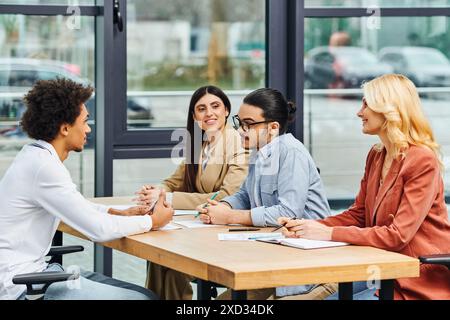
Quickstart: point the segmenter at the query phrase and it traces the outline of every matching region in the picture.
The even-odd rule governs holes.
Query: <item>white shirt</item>
[[[23,285],[13,285],[12,278],[17,274],[43,271],[46,267],[45,257],[51,247],[51,243],[58,226],[61,221],[72,227],[96,242],[104,242],[130,235],[149,231],[152,226],[151,216],[135,216],[127,217],[107,214],[108,207],[92,203],[87,200],[78,192],[69,172],[61,161],[52,145],[44,141],[36,141],[40,147],[29,145],[24,146],[6,172],[0,182],[0,299],[17,299],[27,287]]]

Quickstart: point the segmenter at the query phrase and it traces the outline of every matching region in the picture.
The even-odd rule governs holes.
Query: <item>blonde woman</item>
[[[308,220],[294,221],[284,217],[279,219],[279,223],[287,223],[283,231],[286,236],[320,240],[342,241],[357,245],[371,246],[415,257],[450,252],[450,227],[445,201],[442,175],[443,167],[440,157],[439,147],[434,138],[431,128],[422,111],[419,96],[413,83],[403,75],[389,74],[372,80],[363,86],[364,95],[363,104],[357,115],[362,119],[363,133],[378,136],[382,142],[371,149],[367,158],[364,177],[361,182],[360,190],[353,205],[347,210],[339,215],[321,220]],[[450,299],[450,272],[445,266],[435,265],[420,265],[420,277],[395,280],[394,299]],[[354,299],[376,299],[376,289],[367,288],[366,283],[358,283],[354,288]],[[334,294],[330,299],[336,298]]]

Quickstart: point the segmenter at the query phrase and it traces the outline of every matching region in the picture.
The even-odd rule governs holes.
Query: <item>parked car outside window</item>
[[[22,100],[24,93],[28,92],[37,80],[47,80],[54,79],[58,77],[64,78],[68,78],[76,82],[86,85],[94,85],[90,80],[80,77],[80,68],[76,65],[58,61],[50,60],[29,59],[15,58],[10,58],[6,59],[0,59],[0,121],[6,122],[19,121],[26,108]],[[150,108],[139,103],[132,96],[127,99],[127,113],[130,120],[144,120],[145,127],[149,127],[154,117]],[[25,138],[26,136],[16,123],[12,125],[0,126],[0,136],[6,137]],[[91,119],[95,119],[95,100],[93,96],[86,104]],[[87,148],[93,147],[95,132],[95,125],[91,124],[92,132],[88,138]],[[138,121],[133,125],[133,121],[129,121],[130,127],[142,127],[143,124]]]

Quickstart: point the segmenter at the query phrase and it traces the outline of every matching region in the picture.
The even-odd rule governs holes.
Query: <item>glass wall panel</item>
[[[127,0],[127,30],[128,128],[135,129],[162,127],[175,127],[184,126],[186,121],[186,113],[191,95],[196,88],[206,84],[215,84],[229,91],[236,90],[248,90],[264,86],[265,80],[265,0],[191,0],[188,7],[185,1],[175,0]]]
[[[23,96],[33,85],[38,79],[52,79],[58,77],[65,77],[84,84],[94,84],[94,43],[94,17],[80,17],[80,24],[78,29],[67,23],[67,18],[61,16],[45,17],[14,15],[0,15],[0,80],[0,175],[4,173],[16,154],[29,140],[19,126],[20,117],[26,109],[22,100]],[[84,152],[71,154],[66,164],[75,182],[86,196],[93,196],[94,158],[94,137],[92,132]],[[87,104],[93,120],[95,115],[95,105],[93,97]],[[92,119],[91,124],[95,128],[95,124]]]
[[[357,7],[362,8],[374,6],[383,7],[398,7],[402,8],[419,7],[443,7],[450,6],[450,0],[305,0],[305,7],[347,7]]]
[[[114,170],[114,196],[131,196],[144,184],[151,184],[158,185],[164,179],[169,176],[175,171],[177,164],[181,159],[174,159],[173,161],[169,158],[158,158],[154,159],[144,159],[114,160],[113,164]],[[113,276],[118,279],[131,282],[142,286],[145,284],[146,272],[146,261],[114,250],[113,253]]]
[[[304,101],[305,123],[305,140],[321,172],[330,199],[351,199],[355,197],[364,168],[365,158],[370,147],[377,142],[377,138],[363,135],[361,131],[361,120],[355,116],[361,105],[362,94],[360,87],[362,83],[382,74],[393,72],[405,74],[419,87],[423,108],[433,128],[437,141],[441,144],[446,166],[450,168],[450,136],[447,131],[450,120],[450,54],[449,19],[445,17],[402,17],[400,18],[381,18],[377,28],[365,18],[311,18],[305,20],[305,90]],[[446,170],[445,177],[446,190],[450,190],[450,169]]]
[[[113,165],[114,178],[113,195],[116,196],[132,196],[142,185],[146,184],[159,185],[161,181],[170,176],[175,170],[178,164],[183,159],[176,158],[172,159],[168,158],[157,158],[153,159],[138,159],[118,160],[114,160]]]

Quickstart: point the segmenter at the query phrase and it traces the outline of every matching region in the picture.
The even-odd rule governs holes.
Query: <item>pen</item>
[[[227,230],[230,232],[241,231],[257,231],[261,229],[258,228],[233,228],[235,229],[231,229]]]
[[[218,191],[214,193],[210,199],[210,200],[214,200],[215,198],[219,193],[219,191]],[[202,208],[206,208],[208,205],[208,203],[204,204]],[[200,212],[198,212],[195,216],[196,219],[200,214]]]
[[[271,231],[274,232],[280,229],[286,225],[288,221],[286,222],[282,225],[281,225],[275,229]],[[290,220],[295,220],[298,218],[296,217],[295,217]]]

